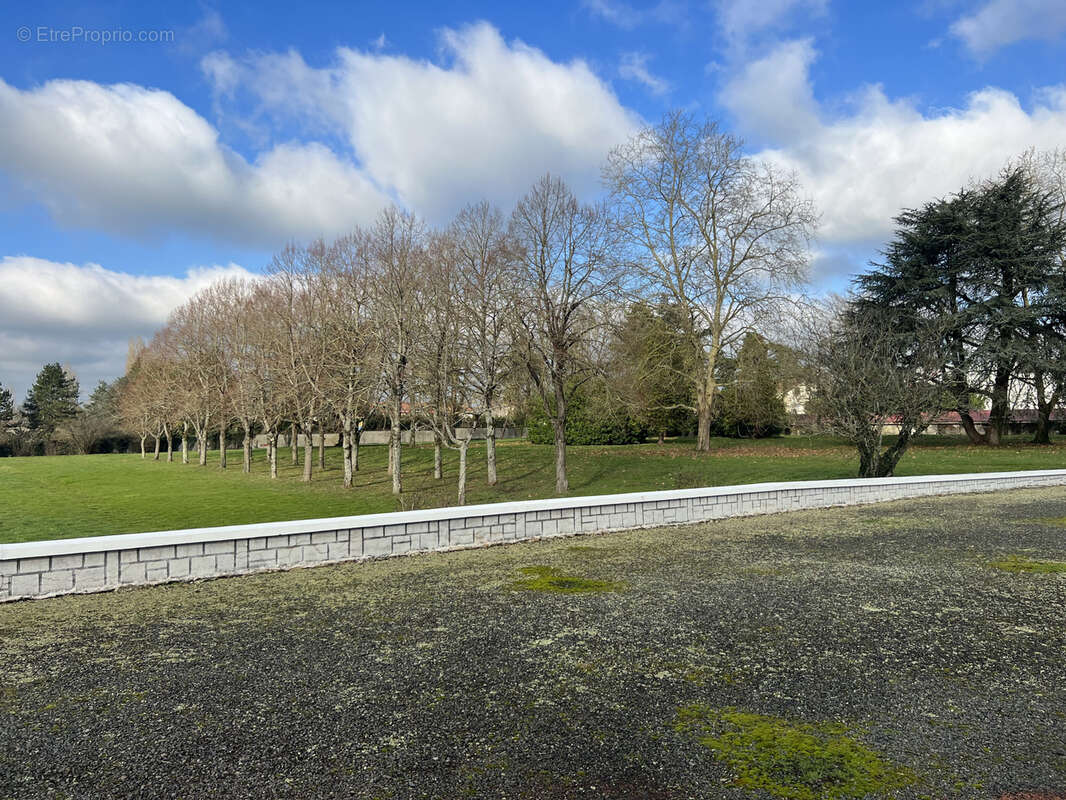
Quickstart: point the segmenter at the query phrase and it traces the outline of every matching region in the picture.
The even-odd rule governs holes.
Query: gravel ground
[[[695,706],[771,716],[810,729],[832,722],[909,779],[879,796],[906,798],[1057,797],[1066,790],[1066,574],[998,571],[989,562],[1013,556],[1066,562],[1066,490],[1056,489],[900,502],[863,508],[795,513],[686,527],[566,539],[0,606],[0,798],[578,798],[759,798],[772,793],[739,786],[736,764],[675,725],[680,710]],[[841,798],[826,783],[811,796]]]

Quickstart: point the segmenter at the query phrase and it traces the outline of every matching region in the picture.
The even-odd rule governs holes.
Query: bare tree
[[[488,486],[497,484],[496,440],[494,412],[510,363],[515,303],[516,274],[515,248],[508,234],[506,222],[500,211],[483,201],[463,209],[451,225],[450,234],[457,276],[455,295],[458,302],[456,311],[463,318],[459,334],[463,339],[463,349],[467,359],[465,374],[476,409],[486,428],[486,461]]]
[[[554,429],[556,493],[564,493],[569,489],[566,471],[566,424],[568,404],[575,390],[594,373],[594,367],[582,349],[605,322],[595,307],[617,287],[611,228],[604,208],[579,204],[570,189],[559,179],[546,175],[519,201],[512,215],[511,234],[519,249],[517,277],[518,297],[515,313],[518,328],[516,346],[534,387],[539,393]]]
[[[914,436],[921,433],[940,410],[943,397],[941,378],[943,367],[938,348],[940,333],[933,323],[900,325],[892,316],[858,311],[853,307],[843,307],[833,316],[813,325],[807,356],[813,384],[808,408],[833,432],[846,438],[857,447],[860,458],[859,477],[886,477],[891,475]],[[891,431],[896,431],[895,439],[886,444],[885,437]]]
[[[610,153],[603,173],[622,236],[631,248],[630,268],[641,280],[628,288],[650,290],[679,311],[690,360],[701,366],[692,375],[698,422],[697,450],[708,451],[716,390],[716,371],[720,357],[749,331],[754,321],[778,304],[789,301],[795,289],[805,282],[809,239],[817,219],[811,202],[801,197],[797,180],[743,154],[741,141],[719,129],[715,122],[700,122],[685,112],[675,110]]]
[[[424,290],[425,294],[424,335],[414,350],[414,372],[421,409],[434,434],[435,446],[435,477],[442,477],[440,454],[442,446],[459,451],[457,503],[465,504],[468,470],[468,452],[473,428],[461,428],[459,423],[470,416],[467,411],[466,394],[470,383],[466,374],[470,358],[469,341],[463,334],[465,319],[461,312],[463,303],[461,285],[463,277],[456,264],[461,257],[455,237],[447,234],[435,234],[428,241]]]
[[[286,366],[290,333],[283,317],[273,312],[288,298],[275,281],[258,282],[252,290],[248,302],[250,309],[248,316],[248,346],[246,357],[241,363],[241,374],[257,418],[267,441],[267,453],[271,479],[278,478],[278,441],[283,422],[290,417],[293,404],[289,395],[293,382],[288,380]]]
[[[340,422],[343,454],[344,487],[351,488],[358,467],[360,424],[367,415],[380,387],[380,356],[372,327],[371,298],[375,275],[372,257],[373,242],[364,230],[357,230],[336,240],[327,253],[325,276],[327,304],[325,324],[328,331],[327,364],[325,387],[330,406]]]
[[[163,357],[170,361],[184,377],[184,381],[174,389],[181,393],[182,418],[192,427],[196,436],[200,466],[207,464],[208,435],[212,418],[216,410],[219,380],[217,374],[219,362],[217,355],[216,327],[215,322],[201,296],[196,295],[173,312],[168,322],[167,333],[160,341],[163,351]]]
[[[423,223],[412,214],[392,207],[382,212],[370,233],[370,245],[376,272],[373,295],[375,348],[381,360],[381,373],[386,396],[386,412],[390,421],[390,466],[392,473],[392,492],[397,495],[402,493],[401,428],[405,401],[409,396],[409,361],[420,333],[423,297],[424,245],[425,232]]]
[[[290,399],[295,421],[304,437],[304,460],[303,481],[311,482],[313,465],[313,431],[324,402],[323,385],[326,369],[328,335],[323,324],[327,301],[325,285],[321,278],[326,252],[325,243],[317,241],[305,248],[287,247],[274,257],[271,269],[271,277],[277,289],[278,306],[274,311],[280,319],[284,336],[281,346],[281,354],[284,364],[283,374],[288,381],[287,394]]]

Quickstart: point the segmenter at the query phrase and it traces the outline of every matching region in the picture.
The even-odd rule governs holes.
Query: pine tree
[[[1061,310],[1061,292],[1055,288],[1062,276],[1061,254],[1066,246],[1066,228],[1056,199],[1036,185],[1025,168],[1008,168],[997,178],[898,216],[896,236],[885,252],[885,262],[856,280],[858,295],[855,305],[857,313],[891,312],[899,325],[936,321],[942,333],[943,388],[953,400],[969,437],[976,443],[998,444],[1008,422],[1011,383],[1021,372],[1052,368],[1058,348],[1038,345],[1052,330],[1046,321]],[[990,400],[990,420],[985,432],[978,431],[973,421],[971,397],[977,392]]]
[[[63,369],[59,363],[52,363],[44,366],[38,374],[32,387],[27,395],[23,408],[29,427],[46,435],[51,435],[61,423],[75,416],[78,411],[79,386],[76,378]]]
[[[14,405],[12,392],[0,385],[0,427],[12,420],[14,416]]]

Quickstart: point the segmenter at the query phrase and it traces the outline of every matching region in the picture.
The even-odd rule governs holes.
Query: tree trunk
[[[402,403],[400,397],[394,397],[391,419],[391,457],[392,493],[399,496],[402,492],[402,475],[401,456],[402,448],[400,422],[402,407]]]
[[[162,437],[158,434],[154,434],[154,450],[153,461],[159,461],[160,458]]]
[[[243,432],[243,473],[251,473],[252,453],[252,448],[251,425],[248,420],[242,420]]]
[[[440,434],[434,431],[434,478],[439,480],[442,479],[442,446]]]
[[[278,434],[276,430],[272,430],[269,434],[268,443],[268,454],[271,479],[277,479],[278,475]]]
[[[717,347],[712,347],[705,369],[705,373],[697,389],[697,415],[698,419],[697,434],[697,444],[696,451],[701,452],[710,452],[711,426],[714,400],[717,387],[715,375],[718,351]]]
[[[181,439],[181,444],[182,464],[189,464],[188,433],[188,423],[184,421]]]
[[[972,416],[969,411],[960,409],[958,411],[963,428],[971,444],[987,444],[987,428],[984,434],[978,430]]]
[[[1005,433],[1009,415],[1009,388],[1011,375],[1009,370],[1003,367],[997,367],[992,395],[992,401],[988,427],[986,433],[988,444],[995,446],[1001,444],[1001,437]]]
[[[218,440],[219,438],[220,459],[219,463],[220,469],[225,470],[227,467],[227,452],[226,445],[227,445],[225,428],[220,429]]]
[[[1033,377],[1036,389],[1037,411],[1037,425],[1033,440],[1034,444],[1051,444],[1051,415],[1058,402],[1058,393],[1054,392],[1049,400],[1045,384],[1045,375],[1039,372]]]
[[[458,491],[458,505],[464,505],[466,501],[467,467],[467,455],[470,439],[462,439],[459,443],[459,468]]]
[[[319,435],[318,450],[318,458],[320,471],[325,469],[325,454],[324,431],[324,425],[319,421],[318,430]]]
[[[305,439],[304,444],[304,466],[302,479],[303,483],[312,481],[313,457],[313,426],[309,423],[302,427]]]
[[[353,422],[351,417],[346,416],[341,419],[342,425],[342,456],[344,476],[343,481],[344,488],[351,488],[353,484],[353,444],[352,440]]]
[[[353,472],[359,470],[359,456],[360,448],[361,430],[357,422],[354,426],[353,438],[354,439],[351,459]]]
[[[167,424],[164,424],[164,431],[167,447],[166,454],[167,452],[167,463],[173,463],[173,441],[172,434]]]
[[[491,409],[491,404],[487,404],[487,409],[485,417],[486,427],[486,452],[487,482],[490,487],[496,485],[498,480],[497,475],[496,438],[493,415]]]
[[[658,434],[658,439],[657,443],[660,445],[665,445],[665,434],[666,434],[665,430],[660,430]]]
[[[293,466],[298,466],[299,462],[298,451],[298,441],[297,426],[294,421],[291,426],[290,433],[291,457]]]
[[[562,494],[567,492],[569,487],[566,471],[566,437],[567,399],[558,381],[555,390],[555,413],[552,420],[553,426],[555,453],[556,494]]]
[[[147,435],[141,435],[140,440],[140,444],[141,458],[146,460],[146,443]]]

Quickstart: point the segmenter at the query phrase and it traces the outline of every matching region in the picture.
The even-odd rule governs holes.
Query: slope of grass
[[[432,448],[425,446],[404,450],[405,494],[400,501],[392,496],[385,468],[386,447],[363,447],[355,488],[346,491],[341,485],[340,450],[328,449],[326,470],[316,470],[310,486],[299,481],[300,468],[291,466],[288,450],[281,453],[281,476],[274,482],[268,478],[263,451],[256,452],[252,475],[242,474],[239,451],[231,453],[229,469],[222,473],[217,466],[217,452],[210,454],[208,467],[142,460],[135,454],[0,459],[0,543],[369,513],[454,504],[458,455],[446,450],[444,480],[432,479]],[[568,450],[571,496],[787,480],[843,478],[856,474],[855,451],[831,437],[793,437],[759,441],[715,439],[712,453],[699,456],[687,442],[619,447],[573,447]],[[1066,467],[1066,446],[1039,447],[1013,442],[995,449],[972,447],[956,439],[926,437],[908,452],[896,474],[905,475]],[[484,445],[471,446],[468,503],[481,503],[549,497],[554,487],[552,448],[521,442],[503,442],[498,449],[500,483],[495,488],[485,485]]]

